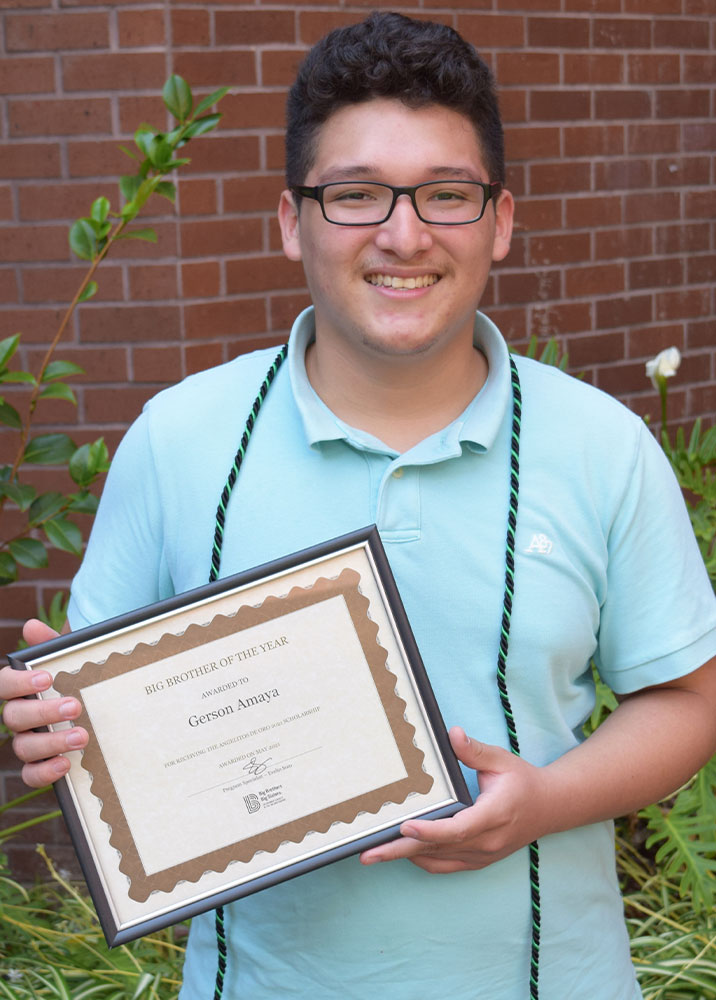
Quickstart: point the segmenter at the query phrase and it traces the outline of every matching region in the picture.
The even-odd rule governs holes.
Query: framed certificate
[[[78,722],[91,734],[87,749],[68,753],[72,769],[55,787],[109,946],[118,944],[399,836],[399,825],[409,817],[436,818],[452,815],[471,801],[449,741],[375,527],[371,527],[15,654],[9,660],[18,669],[43,668],[53,675],[53,687],[38,697],[75,696],[84,706]]]

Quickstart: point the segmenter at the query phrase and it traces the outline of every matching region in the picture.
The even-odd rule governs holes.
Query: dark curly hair
[[[394,12],[375,12],[359,24],[331,31],[310,50],[301,66],[287,100],[286,173],[288,186],[301,185],[314,160],[318,132],[331,114],[344,106],[382,97],[399,99],[412,109],[438,103],[463,114],[473,123],[492,181],[504,181],[504,146],[502,126],[492,73],[475,49],[451,28],[435,22],[415,20]]]

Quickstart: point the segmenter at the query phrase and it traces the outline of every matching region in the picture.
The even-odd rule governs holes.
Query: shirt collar
[[[509,366],[509,353],[505,342],[497,327],[483,314],[478,312],[475,319],[473,344],[485,354],[488,365],[488,376],[484,385],[462,414],[447,427],[438,432],[442,447],[459,454],[462,442],[473,450],[481,452],[488,450],[494,442],[511,403],[511,380]],[[302,420],[307,440],[311,447],[332,440],[361,440],[379,442],[363,432],[347,427],[322,401],[309,382],[305,365],[306,350],[315,337],[314,310],[310,306],[297,317],[290,334],[288,356],[288,368],[294,398]]]

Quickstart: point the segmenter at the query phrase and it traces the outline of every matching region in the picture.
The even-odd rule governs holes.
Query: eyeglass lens
[[[394,193],[390,187],[372,182],[329,183],[324,189],[323,200],[325,215],[329,221],[347,224],[372,224],[384,221],[390,213]],[[475,183],[449,181],[424,184],[415,190],[415,199],[420,217],[426,222],[459,224],[477,220],[483,212],[486,198],[483,188]]]

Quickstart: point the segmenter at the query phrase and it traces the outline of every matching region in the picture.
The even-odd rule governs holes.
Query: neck
[[[308,347],[306,355],[306,370],[311,385],[328,407],[343,421],[376,437],[395,450],[402,453],[449,424],[463,411],[486,382],[488,368],[485,356],[468,342],[458,351],[454,350],[437,355],[433,352],[412,356],[376,356],[355,358],[341,345],[323,342],[319,339]]]

